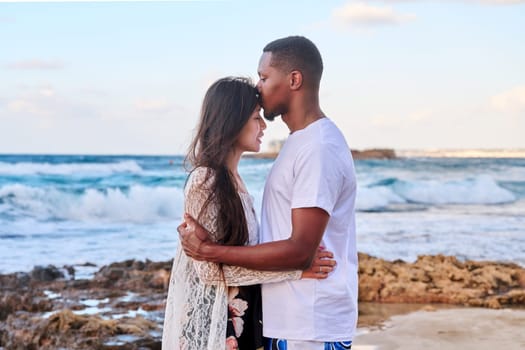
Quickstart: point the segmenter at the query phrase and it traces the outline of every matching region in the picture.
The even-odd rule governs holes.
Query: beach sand
[[[357,350],[393,350],[397,349],[410,350],[421,349],[430,350],[434,349],[447,350],[490,350],[500,349],[511,350],[525,349],[525,309],[503,309],[497,310],[482,308],[460,308],[447,306],[399,305],[363,304],[364,314],[360,323],[357,335],[354,339],[352,349]]]

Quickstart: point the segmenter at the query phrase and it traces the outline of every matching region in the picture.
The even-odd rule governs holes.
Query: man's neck
[[[318,91],[308,91],[296,95],[291,99],[286,113],[282,115],[282,119],[287,125],[291,134],[296,131],[304,129],[304,128],[325,116],[320,107],[319,100]]]
[[[325,117],[324,113],[318,108],[314,109],[316,110],[306,111],[301,111],[301,113],[288,113],[282,116],[282,119],[288,127],[291,134],[296,131],[301,130],[305,128],[309,125],[319,120],[320,119]]]

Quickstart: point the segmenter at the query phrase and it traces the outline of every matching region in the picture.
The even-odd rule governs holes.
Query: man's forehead
[[[265,71],[271,68],[271,53],[269,52],[264,52],[261,56],[259,63],[258,70],[260,74],[263,71]]]

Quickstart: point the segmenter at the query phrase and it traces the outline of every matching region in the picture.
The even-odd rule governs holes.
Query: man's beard
[[[275,113],[271,113],[267,114],[265,111],[264,114],[263,113],[265,119],[269,121],[274,121],[277,116],[278,116],[280,115]]]
[[[277,117],[283,114],[282,112],[273,111],[267,110],[263,108],[264,113],[263,114],[265,119],[269,121],[274,121],[276,117]]]

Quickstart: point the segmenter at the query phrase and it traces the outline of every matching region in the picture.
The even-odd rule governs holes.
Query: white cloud
[[[521,112],[525,113],[525,85],[521,85],[500,93],[496,95],[491,98],[491,106],[495,109],[499,111],[506,112]]]
[[[431,119],[432,115],[432,113],[430,110],[426,109],[427,110],[420,110],[410,113],[407,117],[408,121],[416,123],[420,122],[424,122]]]
[[[399,125],[399,120],[395,118],[390,117],[386,117],[382,115],[380,116],[376,116],[371,119],[371,123],[374,127],[381,128],[391,128],[396,126]]]
[[[12,99],[7,102],[7,110],[12,113],[19,114],[28,114],[36,116],[49,116],[53,114],[57,106],[57,100],[55,97],[55,91],[52,87],[47,85],[48,86],[42,86],[30,89],[29,91]]]
[[[347,4],[333,11],[333,18],[338,25],[361,26],[394,25],[398,25],[415,19],[417,17],[412,14],[404,14],[396,13],[392,8],[384,6],[373,6],[362,3],[347,3]]]
[[[164,113],[169,112],[173,108],[165,99],[161,98],[151,98],[147,99],[141,99],[137,100],[134,104],[135,108],[142,112],[151,113]]]
[[[380,127],[386,127],[397,126],[401,124],[416,124],[423,123],[431,119],[433,112],[428,109],[419,109],[411,112],[396,116],[390,115],[387,117],[383,115],[379,115],[371,119],[372,125]]]
[[[48,97],[52,97],[55,96],[55,90],[51,87],[49,86],[45,86],[47,87],[41,87],[38,91],[38,93],[42,96]]]
[[[3,114],[0,110],[0,117],[23,119],[29,123],[39,123],[40,126],[44,124],[47,126],[56,124],[68,119],[78,119],[91,118],[97,115],[93,104],[81,100],[76,100],[62,95],[52,86],[48,84],[46,85],[28,87],[30,86],[21,87],[22,91],[8,98],[5,98],[4,109]]]
[[[53,70],[62,69],[66,66],[62,62],[56,61],[32,60],[27,60],[25,61],[20,61],[7,64],[7,69],[20,70]]]
[[[37,114],[41,112],[41,109],[37,107],[35,103],[29,100],[21,98],[20,98],[9,101],[7,104],[8,111],[12,112],[13,113],[24,113]]]

